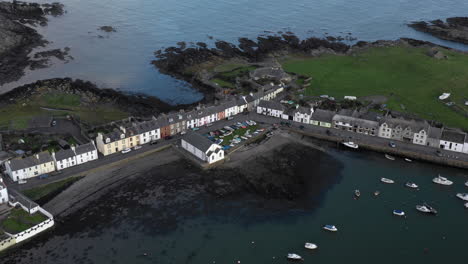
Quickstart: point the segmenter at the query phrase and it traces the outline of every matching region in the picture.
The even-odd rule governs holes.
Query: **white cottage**
[[[280,103],[273,101],[269,101],[261,100],[258,106],[257,107],[257,113],[260,114],[273,117],[282,118],[282,116],[285,111],[285,107]]]
[[[466,134],[460,131],[445,129],[443,129],[440,141],[440,148],[456,152],[463,152],[465,142]]]
[[[4,178],[0,177],[0,204],[8,203],[9,199],[7,187],[3,181],[3,179]]]
[[[78,165],[94,160],[98,159],[98,154],[97,149],[94,143],[94,140],[89,143],[77,146],[74,151],[75,151],[76,157],[76,161]]]
[[[61,170],[77,165],[76,159],[76,155],[74,151],[74,147],[70,148],[72,149],[60,150],[56,153],[52,153],[53,158],[55,162],[57,170]]]
[[[214,143],[207,138],[197,133],[190,133],[181,140],[181,144],[182,148],[186,150],[198,158],[210,164],[224,159],[224,151],[220,145]]]
[[[40,175],[49,173],[55,171],[55,164],[54,160],[51,155],[47,152],[42,152],[35,155],[20,159],[16,159],[10,160],[5,163],[6,172],[10,177],[14,181],[24,180],[29,178],[36,177]]]
[[[298,106],[293,112],[293,121],[308,124],[310,124],[311,118],[314,111],[313,108],[300,107]]]
[[[139,144],[146,144],[153,141],[161,139],[160,138],[160,128],[157,120],[154,116],[152,120],[133,124],[132,125],[139,137]]]

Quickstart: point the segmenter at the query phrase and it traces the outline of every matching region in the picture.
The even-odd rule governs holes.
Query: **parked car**
[[[129,148],[127,148],[123,150],[122,149],[121,153],[124,154],[131,152],[131,149]]]
[[[208,123],[207,122],[206,127],[209,127],[213,125],[213,123]]]
[[[151,141],[150,144],[151,145],[159,144],[158,143],[158,141],[154,140],[155,141]]]
[[[52,122],[52,126],[56,126],[57,123],[56,120],[53,120]]]
[[[258,123],[254,122],[256,121],[250,120],[250,122],[252,125],[256,125]]]
[[[231,120],[235,117],[230,116],[225,119],[230,120]]]
[[[165,140],[169,140],[172,139],[172,136],[165,136],[164,138]]]
[[[305,128],[302,124],[299,128],[302,130]]]
[[[38,177],[40,179],[45,179],[49,177],[49,175],[47,174],[43,174]]]
[[[141,146],[135,146],[134,149],[135,150],[141,149],[143,147]]]
[[[397,147],[395,146],[397,145],[393,142],[389,142],[389,146],[393,148]]]
[[[197,131],[201,128],[195,127],[191,129],[194,131]]]
[[[25,184],[28,182],[26,180],[20,179],[18,182],[18,184]]]
[[[188,132],[184,131],[183,131],[179,134],[184,135]]]

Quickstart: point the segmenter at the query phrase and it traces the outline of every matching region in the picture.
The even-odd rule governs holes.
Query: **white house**
[[[65,150],[63,149],[55,153],[52,153],[53,158],[55,162],[57,170],[61,170],[77,165],[76,159],[76,155],[74,151],[74,147]]]
[[[9,199],[7,187],[3,181],[3,179],[4,178],[0,177],[0,204],[2,204],[7,203]]]
[[[452,151],[459,152],[463,152],[465,142],[466,134],[462,132],[454,130],[443,129],[440,141],[440,148]]]
[[[332,127],[332,120],[335,114],[335,112],[327,110],[317,109],[316,109],[312,115],[311,120],[311,124],[319,126],[328,128]]]
[[[89,143],[77,146],[74,151],[75,151],[76,157],[76,162],[78,165],[94,160],[98,159],[98,154],[97,149],[94,143],[94,140]]]
[[[20,159],[14,159],[10,160],[5,163],[6,172],[10,177],[14,181],[23,180],[45,174],[55,171],[55,164],[54,160],[51,155],[47,152],[42,152],[35,155]]]
[[[233,100],[229,101],[222,105],[225,107],[225,117],[235,116],[235,115],[239,114],[239,108],[237,104],[236,100]]]
[[[273,101],[269,101],[261,100],[258,106],[257,107],[257,113],[260,114],[274,117],[281,118],[285,110],[285,107],[280,103]]]
[[[132,124],[135,130],[139,137],[139,144],[146,144],[152,141],[159,140],[160,138],[160,128],[156,118],[152,117],[154,118],[152,120],[143,122],[137,123]]]
[[[224,159],[224,151],[220,145],[214,143],[207,138],[197,133],[190,133],[181,139],[181,146],[193,155],[202,160],[210,164]]]
[[[463,153],[467,153],[468,155],[468,134],[465,138],[464,146],[463,149]]]
[[[402,118],[385,117],[387,118],[382,119],[379,127],[378,134],[379,137],[409,142],[415,144],[426,145],[429,131],[429,125],[426,121],[410,120],[400,119]]]
[[[293,115],[293,121],[308,124],[310,124],[310,122],[313,112],[313,108],[299,107],[299,106],[294,110]]]

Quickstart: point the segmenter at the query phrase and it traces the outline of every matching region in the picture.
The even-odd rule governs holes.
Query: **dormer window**
[[[121,139],[124,139],[125,137],[124,133],[123,135],[122,133],[120,136]]]
[[[106,143],[110,143],[110,139],[108,138],[106,138]]]

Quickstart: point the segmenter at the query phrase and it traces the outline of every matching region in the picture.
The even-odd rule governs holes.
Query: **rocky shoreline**
[[[435,37],[445,40],[462,43],[464,44],[468,44],[468,17],[450,17],[452,18],[447,18],[445,22],[443,20],[439,19],[427,22],[425,21],[419,21],[408,24],[408,26],[418,31],[428,33]]]
[[[142,117],[156,115],[162,112],[167,112],[190,107],[193,105],[180,105],[174,106],[164,102],[155,97],[149,96],[125,94],[116,90],[99,88],[94,84],[88,81],[76,80],[69,78],[57,78],[53,79],[43,80],[18,87],[6,93],[0,95],[0,106],[15,103],[21,100],[27,99],[40,91],[57,92],[69,94],[76,94],[80,95],[82,101],[86,104],[92,105],[101,104],[112,104],[117,106],[123,111],[135,116]]]
[[[47,15],[58,16],[63,14],[63,5],[59,3],[47,4],[28,3],[17,1],[11,2],[0,2],[0,85],[17,80],[23,75],[26,68],[35,64],[33,68],[37,68],[39,63],[43,68],[47,64],[46,53],[42,53],[42,57],[39,62],[30,57],[29,54],[33,49],[40,46],[44,46],[48,43],[32,26],[43,26],[47,25]],[[57,50],[53,53],[57,56]]]

